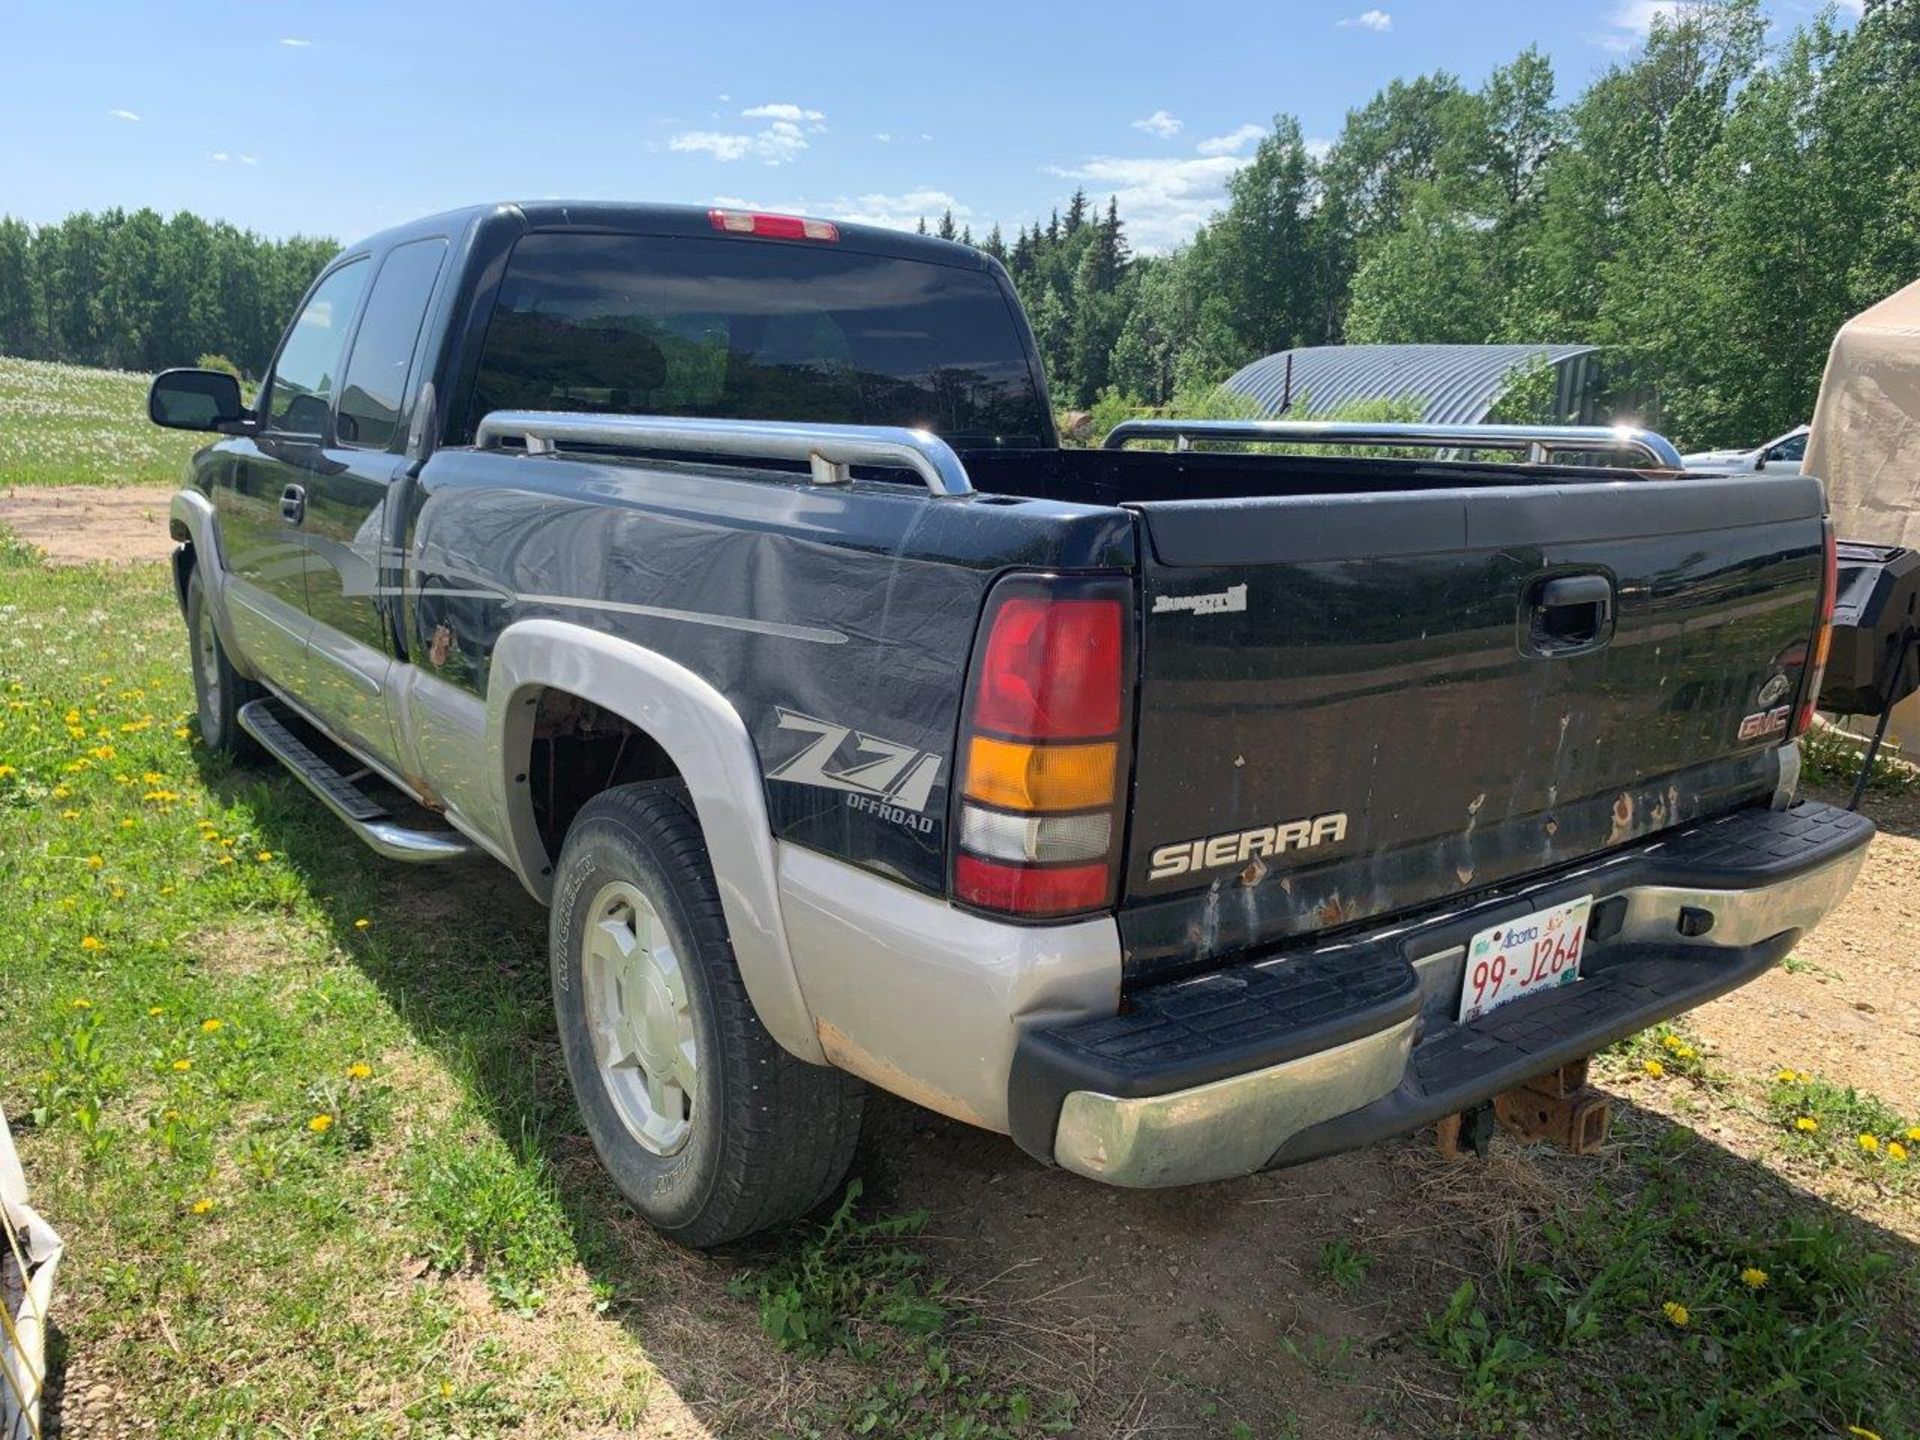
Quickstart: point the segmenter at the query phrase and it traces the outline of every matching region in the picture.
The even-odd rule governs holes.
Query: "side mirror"
[[[244,404],[239,381],[227,372],[195,369],[173,369],[162,372],[152,383],[149,394],[149,418],[153,423],[167,428],[228,433],[245,433],[254,417]]]

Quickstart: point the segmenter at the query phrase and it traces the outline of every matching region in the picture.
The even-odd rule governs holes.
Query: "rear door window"
[[[558,410],[924,427],[962,445],[1037,447],[1048,433],[1021,332],[1001,287],[986,271],[812,245],[729,239],[555,233],[527,235],[513,251],[484,344],[471,414],[474,419],[496,409]]]
[[[340,394],[336,422],[337,438],[340,444],[373,449],[388,449],[398,427],[409,368],[426,312],[447,248],[447,241],[435,237],[396,247],[383,262],[358,330]]]
[[[318,437],[324,434],[332,396],[337,385],[349,327],[366,280],[368,265],[363,257],[333,271],[322,280],[295,321],[275,363],[267,401],[268,429],[287,434]]]

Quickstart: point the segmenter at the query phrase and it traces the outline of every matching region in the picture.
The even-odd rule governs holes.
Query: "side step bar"
[[[244,705],[237,713],[239,725],[310,790],[372,850],[394,860],[417,863],[455,860],[476,853],[476,847],[464,836],[451,830],[411,828],[393,819],[387,810],[305,744],[287,723],[294,718],[273,700],[262,698]]]

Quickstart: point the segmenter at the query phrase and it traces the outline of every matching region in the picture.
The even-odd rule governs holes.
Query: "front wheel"
[[[234,758],[244,758],[252,754],[252,743],[237,722],[237,709],[260,695],[260,687],[240,676],[229,660],[217,633],[201,572],[196,565],[188,579],[185,610],[198,724],[203,741],[211,751]]]
[[[552,978],[560,1037],[575,1095],[596,1150],[622,1192],[653,1225],[694,1248],[718,1245],[796,1218],[826,1198],[844,1178],[858,1136],[863,1089],[851,1076],[797,1059],[767,1035],[753,1008],[734,958],[700,829],[684,788],[677,781],[616,786],[587,803],[570,828],[558,863],[550,925]]]

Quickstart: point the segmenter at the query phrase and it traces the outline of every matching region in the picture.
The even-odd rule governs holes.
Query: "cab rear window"
[[[484,342],[471,413],[475,418],[502,408],[925,427],[958,445],[1028,448],[1045,444],[1048,429],[1022,337],[1006,297],[991,275],[963,268],[815,245],[735,239],[545,233],[524,237],[514,249]]]

